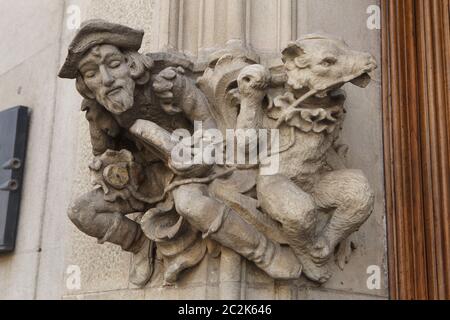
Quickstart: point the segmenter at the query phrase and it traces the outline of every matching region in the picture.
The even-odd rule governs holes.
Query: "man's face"
[[[96,100],[109,111],[114,114],[120,114],[130,109],[134,103],[134,97],[135,83],[131,76],[131,72],[123,54],[117,47],[110,45],[100,45],[92,48],[83,58],[79,64],[79,70],[88,89],[95,94]]]

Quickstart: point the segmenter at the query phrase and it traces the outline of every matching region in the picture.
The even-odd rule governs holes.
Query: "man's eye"
[[[121,62],[117,60],[115,61],[113,61],[109,63],[109,67],[112,68],[116,68],[120,66]]]
[[[95,74],[95,71],[89,71],[87,72],[86,72],[84,76],[87,78],[91,78],[95,76],[96,72]]]

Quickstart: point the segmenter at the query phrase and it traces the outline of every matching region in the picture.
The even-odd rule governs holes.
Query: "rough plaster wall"
[[[63,60],[74,31],[67,29],[62,17],[66,7],[71,4],[80,5],[82,19],[101,18],[146,30],[142,52],[171,48],[181,50],[192,56],[203,56],[213,48],[225,45],[229,39],[240,40],[266,57],[273,58],[278,50],[288,41],[304,33],[320,30],[341,36],[354,48],[369,51],[379,59],[380,44],[378,31],[369,31],[366,27],[366,8],[374,2],[370,0],[297,0],[183,0],[77,0],[55,1],[51,0],[25,1],[5,0],[0,5],[8,8],[8,19],[0,18],[0,28],[8,41],[0,43],[0,108],[21,104],[30,105],[34,110],[26,172],[24,198],[19,229],[18,249],[14,255],[0,258],[0,297],[88,299],[154,299],[221,298],[221,292],[238,292],[239,297],[248,299],[293,298],[301,299],[372,298],[384,298],[388,295],[385,282],[381,290],[369,291],[366,286],[366,270],[368,265],[379,265],[385,273],[385,237],[382,168],[380,93],[379,70],[373,75],[376,80],[367,90],[348,88],[348,115],[344,132],[344,142],[350,145],[349,163],[351,167],[363,169],[376,191],[376,211],[354,239],[360,245],[343,273],[336,270],[334,278],[321,289],[303,280],[293,283],[273,281],[249,263],[242,263],[240,277],[242,282],[226,278],[219,259],[207,258],[196,269],[186,272],[177,288],[159,288],[160,278],[144,290],[138,290],[127,283],[131,256],[113,245],[98,245],[95,239],[86,236],[71,225],[66,214],[68,205],[74,198],[90,189],[87,165],[91,159],[87,123],[79,109],[81,99],[75,90],[73,81],[56,79],[57,71]],[[81,271],[81,290],[71,290],[66,287],[66,268],[71,265],[79,266]]]

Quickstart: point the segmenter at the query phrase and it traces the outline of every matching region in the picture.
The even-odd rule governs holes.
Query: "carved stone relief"
[[[176,283],[182,270],[195,267],[207,254],[219,255],[222,247],[229,248],[256,265],[274,279],[297,279],[303,275],[313,281],[324,284],[331,276],[328,267],[338,246],[348,245],[344,241],[365,222],[373,210],[374,194],[362,171],[346,168],[344,159],[347,147],[337,143],[346,112],[343,85],[349,83],[364,87],[370,82],[369,73],[376,68],[376,63],[370,54],[353,51],[341,40],[325,35],[307,35],[288,45],[282,52],[283,66],[271,69],[259,64],[257,55],[234,48],[213,53],[204,71],[181,55],[165,53],[138,54],[144,32],[101,20],[91,20],[84,23],[70,45],[67,59],[59,74],[61,78],[76,79],[76,88],[84,98],[82,108],[89,123],[94,160],[90,165],[94,189],[77,199],[69,212],[70,219],[83,232],[98,239],[100,243],[111,242],[132,253],[134,259],[129,281],[142,287],[151,279],[155,258],[164,262],[164,279],[167,285]],[[243,149],[244,159],[250,159],[252,147],[257,146],[258,160],[244,163],[224,161],[178,161],[178,151],[194,150],[199,144],[219,159],[218,154],[239,154]],[[230,132],[234,132],[233,141],[244,137],[242,146],[225,143]],[[276,164],[276,171],[266,172],[270,164]],[[259,132],[270,133],[266,139]],[[259,134],[253,136],[247,134],[254,131]]]

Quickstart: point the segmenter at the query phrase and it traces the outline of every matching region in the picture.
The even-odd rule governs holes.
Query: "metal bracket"
[[[3,191],[16,191],[19,187],[19,183],[15,180],[14,179],[6,182],[1,185],[0,186],[0,190]]]
[[[20,159],[16,158],[12,158],[2,165],[2,169],[7,170],[17,170],[21,168],[22,167],[22,163]]]

